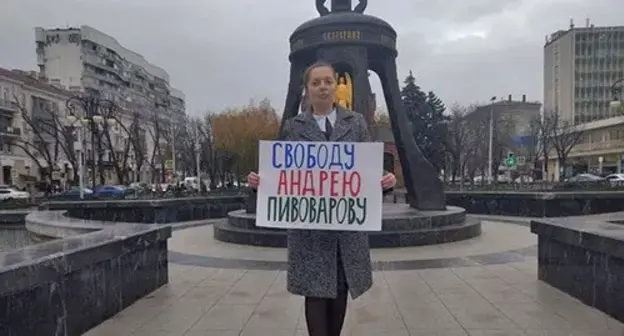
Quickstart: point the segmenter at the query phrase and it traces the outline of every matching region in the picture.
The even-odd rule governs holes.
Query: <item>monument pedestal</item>
[[[466,217],[466,213],[463,208],[448,206],[446,210],[434,211],[422,211],[411,208],[408,204],[384,204],[383,208],[382,231],[369,233],[370,248],[402,247],[430,245],[464,240],[479,236],[481,232],[481,224],[479,220]],[[220,241],[245,245],[272,247],[287,247],[287,230],[256,227],[256,215],[242,210],[238,210],[228,213],[228,220],[213,225],[215,239]]]

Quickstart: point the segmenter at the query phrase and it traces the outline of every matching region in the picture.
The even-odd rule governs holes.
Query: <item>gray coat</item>
[[[367,233],[363,232],[312,230],[297,230],[288,231],[288,265],[287,288],[292,294],[312,297],[333,298],[337,297],[337,249],[340,248],[347,282],[352,298],[356,298],[366,292],[372,285],[372,273],[368,237]],[[358,142],[367,142],[372,141],[363,115],[338,107],[336,121],[329,141]],[[326,141],[325,137],[311,113],[305,112],[285,122],[282,135],[282,140],[293,141]]]

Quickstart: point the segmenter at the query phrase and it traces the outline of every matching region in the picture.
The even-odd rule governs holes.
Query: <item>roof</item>
[[[486,112],[487,111],[488,113],[493,106],[497,112],[504,111],[508,108],[515,107],[526,108],[527,111],[532,110],[540,110],[542,105],[540,102],[532,101],[518,101],[500,100],[502,101],[497,101],[490,104],[476,106],[476,108],[467,113],[463,118],[471,116]]]
[[[54,94],[66,96],[73,95],[70,91],[59,88],[40,79],[35,78],[26,72],[22,70],[10,70],[0,67],[0,77],[5,77],[22,83],[23,85],[41,90]]]

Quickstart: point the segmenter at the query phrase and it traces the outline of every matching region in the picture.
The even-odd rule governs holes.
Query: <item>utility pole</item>
[[[488,156],[488,178],[489,184],[492,184],[494,180],[493,177],[493,140],[494,118],[494,101],[496,100],[496,96],[493,96],[490,101],[491,102],[490,106],[489,129],[489,133]]]
[[[201,195],[202,190],[201,187],[201,174],[200,167],[201,169],[200,160],[200,141],[198,136],[196,139],[195,153],[196,157],[196,162],[197,180],[198,190]]]
[[[174,136],[175,129],[173,121],[171,123],[171,130],[170,128],[171,136],[171,141],[172,161],[172,169],[173,177],[175,180],[176,174],[176,155],[175,138],[175,134]]]

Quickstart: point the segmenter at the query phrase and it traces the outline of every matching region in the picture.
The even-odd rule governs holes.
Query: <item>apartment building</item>
[[[35,28],[37,61],[39,68],[40,76],[47,78],[52,83],[58,84],[71,91],[79,91],[89,93],[97,93],[102,97],[114,102],[125,115],[119,118],[129,122],[133,119],[132,115],[138,113],[145,122],[146,128],[153,127],[145,133],[155,134],[154,129],[158,118],[158,126],[166,132],[182,125],[186,117],[185,96],[180,90],[171,87],[168,73],[163,69],[149,62],[141,55],[123,46],[114,38],[89,26],[84,25],[77,28],[66,28],[46,29],[39,27]],[[170,159],[171,153],[168,144],[162,136],[158,143],[147,141],[147,153],[158,152]],[[145,172],[140,173],[141,179],[150,179]],[[163,150],[153,151],[153,146],[161,146]],[[157,164],[157,171],[165,168]],[[146,169],[147,164],[143,164],[141,169]]]
[[[39,27],[35,28],[37,61],[41,75],[47,78],[53,83],[57,83],[72,91],[93,91],[101,93],[103,97],[109,99],[125,110],[144,114],[146,119],[154,118],[154,114],[165,120],[182,120],[185,115],[184,96],[181,91],[171,87],[168,73],[163,69],[149,62],[141,55],[123,46],[114,38],[89,26],[84,25],[78,28],[66,28],[46,29]]]
[[[549,154],[549,175],[559,178],[560,173],[565,172],[567,176],[574,172],[590,171],[601,174],[612,172],[622,171],[620,160],[624,155],[624,143],[620,134],[624,134],[624,124],[621,118],[621,111],[610,107],[610,103],[614,98],[612,94],[612,87],[620,79],[624,78],[624,26],[594,26],[588,19],[583,27],[577,27],[571,19],[568,30],[560,30],[547,36],[544,48],[544,111],[559,112],[560,120],[575,125],[578,130],[585,133],[580,144],[572,149],[567,167],[560,167],[553,152]],[[573,169],[573,167],[585,167]]]

